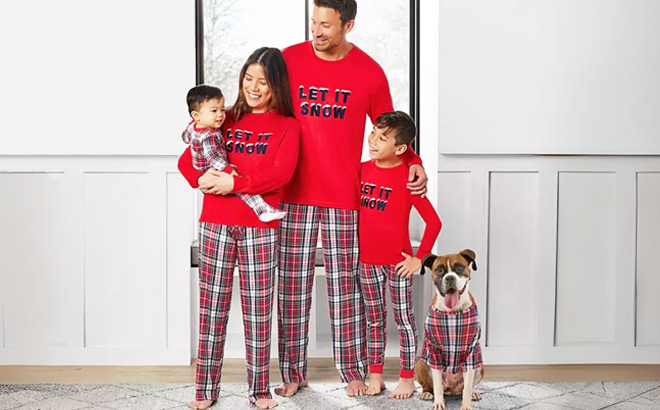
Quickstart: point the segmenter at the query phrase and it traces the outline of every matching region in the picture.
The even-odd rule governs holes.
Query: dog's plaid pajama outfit
[[[444,312],[431,305],[425,323],[425,338],[423,347],[422,360],[434,369],[452,373],[457,373],[469,369],[474,369],[483,366],[482,354],[480,344],[481,329],[477,307],[475,303],[468,310],[461,312]]]
[[[368,340],[367,344],[369,367],[371,373],[382,373],[385,355],[386,341],[387,306],[385,293],[387,284],[389,284],[390,297],[396,324],[399,331],[400,341],[400,378],[413,378],[418,336],[412,301],[413,277],[403,278],[398,275],[394,265],[374,265],[361,263],[361,287],[366,307]]]
[[[272,398],[269,388],[269,371],[271,322],[275,276],[277,244],[277,230],[273,229],[205,223],[200,223],[199,281],[200,279],[200,325],[196,380],[196,400],[217,400],[226,334],[226,328],[231,300],[234,266],[238,264],[241,298],[245,335],[248,389],[249,400],[254,403],[257,399]]]
[[[278,295],[279,360],[284,383],[300,382],[307,379],[307,351],[310,313],[314,275],[314,263],[319,224],[321,228],[325,265],[334,359],[343,383],[366,378],[365,315],[358,276],[359,272],[358,260],[359,250],[357,231],[358,211],[283,203],[281,208],[288,213],[280,224]]]

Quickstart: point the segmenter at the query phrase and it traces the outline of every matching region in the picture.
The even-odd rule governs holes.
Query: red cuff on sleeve
[[[414,377],[414,369],[401,369],[400,372],[400,378],[409,379],[413,379]]]
[[[371,373],[378,374],[382,374],[383,372],[384,364],[370,364],[369,367],[369,372]]]

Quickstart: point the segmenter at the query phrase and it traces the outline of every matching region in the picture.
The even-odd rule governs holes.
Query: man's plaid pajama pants
[[[326,275],[334,359],[341,378],[344,383],[366,378],[366,322],[359,281],[359,270],[358,211],[283,203],[281,208],[288,213],[280,224],[280,237],[278,298],[279,360],[283,381],[289,383],[307,380],[307,352],[310,312],[314,275],[314,261],[319,225],[321,229]]]
[[[239,226],[231,226],[201,222],[200,237],[199,274],[200,284],[200,311],[199,344],[196,379],[196,400],[216,400],[218,396],[220,377],[223,359],[227,323],[231,301],[234,266],[238,263],[241,303],[245,335],[246,358],[249,400],[253,402],[261,398],[271,398],[269,387],[269,372],[270,344],[277,247],[277,230]]]
[[[400,345],[400,376],[404,378],[414,378],[413,371],[415,360],[418,337],[412,301],[413,277],[401,278],[396,272],[395,265],[379,265],[361,264],[361,286],[367,313],[368,356],[370,369],[375,373],[382,373],[385,355],[387,314],[386,297],[386,285],[389,284],[390,297],[394,315],[395,322],[399,331]]]

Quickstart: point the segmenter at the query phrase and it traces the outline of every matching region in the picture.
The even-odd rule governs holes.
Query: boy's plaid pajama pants
[[[386,300],[386,284],[389,284],[390,297],[396,324],[399,331],[400,343],[400,355],[401,377],[412,378],[412,371],[414,367],[418,337],[412,301],[413,277],[407,278],[401,278],[396,272],[395,265],[379,265],[361,264],[361,285],[367,312],[368,355],[370,367],[381,371],[373,371],[381,373],[385,358],[387,311]]]
[[[271,323],[277,251],[277,230],[239,226],[231,226],[208,223],[200,223],[200,254],[199,258],[200,304],[199,345],[196,378],[196,400],[214,400],[218,398],[220,375],[223,359],[227,323],[231,301],[234,266],[238,263],[241,303],[245,335],[247,375],[250,401],[254,402],[261,398],[271,398],[269,387],[269,371]]]
[[[278,297],[279,362],[284,383],[300,382],[307,379],[307,352],[310,312],[314,275],[314,261],[319,224],[321,228],[325,265],[334,359],[342,381],[347,382],[365,379],[367,371],[366,360],[366,322],[359,281],[358,211],[283,203],[281,208],[288,213],[280,224],[280,237]]]

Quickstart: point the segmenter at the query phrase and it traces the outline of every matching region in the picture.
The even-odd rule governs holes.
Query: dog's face
[[[471,269],[477,270],[475,259],[475,254],[471,249],[466,249],[457,254],[451,254],[438,256],[430,254],[425,257],[422,262],[422,275],[425,267],[431,270],[431,278],[435,286],[438,297],[442,298],[446,307],[451,310],[456,306],[468,289],[471,276]]]

